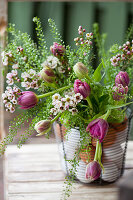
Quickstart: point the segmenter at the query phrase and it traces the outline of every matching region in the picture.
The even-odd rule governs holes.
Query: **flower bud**
[[[55,75],[53,71],[50,67],[45,66],[40,72],[39,75],[40,73],[40,78],[49,83],[53,83],[55,80]]]
[[[79,62],[75,64],[73,68],[74,71],[77,77],[83,79],[81,78],[85,78],[85,77],[88,73],[88,69],[87,68],[83,63]]]
[[[128,92],[128,86],[125,87],[121,84],[119,84],[117,85],[112,88],[113,90],[113,99],[117,101],[118,101],[124,98],[125,96]]]
[[[85,175],[86,179],[90,179],[89,178],[92,180],[96,180],[100,177],[102,169],[101,168],[100,164],[96,161],[93,161],[89,163],[86,167],[86,174]]]
[[[18,105],[22,106],[19,108],[24,109],[29,109],[33,107],[37,104],[38,100],[37,96],[34,92],[30,91],[26,91],[22,92],[20,97],[18,99]]]
[[[65,50],[64,46],[61,45],[55,42],[54,41],[53,46],[50,47],[50,50],[53,55],[58,57],[59,56],[63,56],[65,52]]]
[[[51,121],[49,120],[42,120],[40,121],[36,124],[34,128],[37,132],[38,133],[40,133],[35,136],[40,136],[45,134],[48,133],[51,129]]]
[[[87,133],[89,131],[91,136],[97,139],[99,139],[99,143],[101,143],[104,139],[107,133],[109,125],[108,124],[106,120],[98,118],[99,119],[96,119],[90,122],[87,127],[86,129]]]
[[[116,77],[115,79],[115,83],[116,85],[121,84],[125,87],[129,85],[129,77],[127,73],[128,72],[120,71]]]
[[[74,92],[76,93],[80,93],[83,97],[84,98],[85,98],[90,95],[91,89],[89,85],[85,82],[79,81],[81,80],[76,79],[74,83]]]

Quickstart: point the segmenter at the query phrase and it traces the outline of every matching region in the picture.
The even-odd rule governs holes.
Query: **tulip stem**
[[[88,79],[89,83],[93,82],[92,81],[88,75],[86,75],[85,78]]]
[[[107,113],[100,117],[101,118],[107,121],[107,119],[111,113],[111,110],[108,110]]]
[[[96,148],[94,160],[97,161],[98,161],[98,157],[99,149],[99,140],[97,140]]]
[[[50,96],[58,92],[61,92],[62,91],[70,88],[74,86],[72,85],[68,86],[66,86],[58,89],[51,92],[46,93],[42,95],[38,95],[37,98],[40,99],[45,97]]]
[[[51,120],[51,124],[58,119],[61,115],[61,113],[58,113],[58,114],[55,118]]]
[[[90,99],[88,95],[88,97],[86,99],[90,108],[90,113],[92,116],[93,112],[93,107]]]

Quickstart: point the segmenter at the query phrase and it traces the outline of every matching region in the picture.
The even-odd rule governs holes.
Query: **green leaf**
[[[95,71],[92,77],[92,78],[97,82],[101,81],[102,75],[101,77],[101,72],[103,65],[103,63],[101,62]]]
[[[133,103],[133,102],[128,102],[130,103],[127,103],[119,105],[108,105],[106,109],[107,110],[111,109],[109,110],[114,109],[120,108],[131,104]]]

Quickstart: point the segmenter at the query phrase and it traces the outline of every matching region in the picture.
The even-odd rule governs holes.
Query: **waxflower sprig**
[[[120,53],[119,53],[115,56],[113,56],[110,60],[112,65],[116,67],[119,66],[125,65],[125,63],[131,61],[129,60],[133,59],[133,39],[132,42],[130,42],[128,41],[121,46],[119,46]]]

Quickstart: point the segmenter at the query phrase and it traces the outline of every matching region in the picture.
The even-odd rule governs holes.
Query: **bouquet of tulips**
[[[18,133],[13,131],[14,127],[20,128],[20,124],[32,117],[32,121],[30,123],[30,132],[35,129],[37,132],[37,136],[48,136],[54,122],[57,121],[63,124],[66,129],[66,133],[65,137],[67,137],[67,132],[72,128],[78,127],[80,132],[81,144],[82,148],[91,145],[91,138],[95,138],[97,142],[94,160],[87,165],[86,170],[86,179],[96,180],[100,176],[103,166],[101,161],[102,151],[101,145],[108,131],[109,123],[119,122],[119,123],[123,122],[126,114],[124,107],[131,103],[130,100],[131,96],[128,92],[130,85],[129,77],[128,73],[120,68],[127,62],[131,60],[133,53],[133,41],[128,42],[118,49],[119,53],[115,56],[110,53],[102,58],[99,65],[92,67],[92,62],[95,57],[93,50],[93,46],[96,41],[96,35],[91,32],[87,32],[82,26],[79,26],[78,31],[78,36],[74,39],[75,45],[74,51],[69,45],[65,46],[53,20],[49,19],[49,23],[54,40],[53,44],[49,49],[46,44],[45,38],[42,31],[41,24],[38,18],[33,19],[37,26],[36,28],[38,39],[38,44],[35,44],[27,33],[23,33],[17,30],[13,24],[9,26],[8,31],[13,37],[12,41],[8,44],[6,48],[2,53],[2,58],[5,69],[8,65],[8,72],[6,75],[6,89],[2,96],[6,111],[13,113],[17,107],[25,111],[18,116],[11,125],[9,131],[9,135],[4,140],[1,146],[2,151],[8,142],[13,140],[13,139]],[[27,139],[29,135],[29,132],[20,138],[19,144]]]

